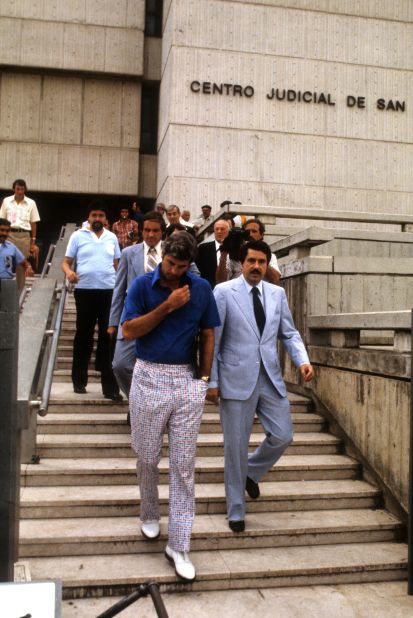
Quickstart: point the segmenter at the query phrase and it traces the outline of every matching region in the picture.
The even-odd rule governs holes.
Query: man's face
[[[264,278],[267,268],[267,258],[264,252],[251,249],[248,249],[247,255],[242,265],[242,272],[246,280],[251,286],[255,286]]]
[[[127,219],[129,217],[129,213],[128,209],[121,209],[120,214],[120,218],[123,219]]]
[[[180,260],[170,255],[164,255],[162,260],[161,267],[162,274],[163,278],[167,280],[172,282],[181,280],[180,279],[188,269],[190,264],[189,260]]]
[[[190,220],[190,212],[188,210],[184,210],[182,213],[182,218],[187,222],[191,221]]]
[[[180,217],[180,212],[178,208],[174,208],[169,211],[167,211],[166,215],[168,220],[170,224],[179,223]]]
[[[104,226],[107,222],[106,213],[100,210],[92,210],[89,214],[88,218],[88,222],[92,230],[96,232],[102,230]]]
[[[206,219],[210,216],[211,210],[212,209],[207,208],[203,207],[205,208],[202,208],[202,214],[204,218],[205,219]]]
[[[5,225],[0,225],[0,243],[4,243],[8,238],[10,230],[10,227]]]
[[[263,236],[260,231],[260,227],[258,223],[254,222],[247,224],[244,229],[249,232],[250,239],[253,240],[262,240]]]
[[[144,221],[143,228],[142,236],[147,245],[152,248],[156,246],[160,241],[162,237],[162,233],[161,224],[155,221]]]
[[[19,202],[23,200],[25,195],[25,187],[21,185],[16,185],[14,189],[14,195],[17,202]]]
[[[227,221],[223,220],[221,221],[217,221],[214,225],[214,231],[215,239],[218,243],[222,243],[224,239],[228,236],[229,232],[229,226]]]

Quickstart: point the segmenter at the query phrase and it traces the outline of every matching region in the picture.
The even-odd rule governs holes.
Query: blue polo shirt
[[[180,283],[180,287],[188,284],[190,288],[190,300],[184,305],[166,316],[164,320],[148,334],[136,339],[136,355],[139,359],[161,364],[190,364],[194,362],[195,354],[195,339],[201,329],[209,329],[220,325],[220,320],[215,300],[209,282],[187,271]],[[164,302],[171,295],[171,290],[160,284],[160,264],[153,272],[137,277],[129,288],[121,321],[124,322],[148,313]]]
[[[0,243],[0,279],[12,279],[16,264],[19,264],[25,260],[24,256],[21,252],[13,243],[9,241],[5,241],[4,243]]]
[[[79,278],[79,282],[74,287],[81,289],[114,289],[116,273],[114,266],[114,259],[119,259],[121,254],[117,238],[113,233],[105,229],[99,237],[91,230],[84,228],[73,233],[70,238],[66,251],[66,257],[74,258],[76,262],[76,273]]]

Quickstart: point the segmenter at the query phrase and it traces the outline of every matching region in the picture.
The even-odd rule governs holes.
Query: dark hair
[[[247,225],[253,223],[255,223],[259,225],[259,230],[262,236],[264,235],[265,231],[265,226],[262,221],[261,221],[257,218],[250,218],[252,219],[248,219],[242,226],[245,231]]]
[[[185,226],[180,223],[173,223],[175,224],[170,224],[166,229],[166,238],[170,237],[175,231],[187,231]]]
[[[212,207],[210,205],[206,204],[202,206],[201,209],[201,210],[205,208],[209,208],[207,209],[212,210]]]
[[[163,220],[163,216],[157,211],[153,210],[148,212],[143,216],[142,226],[142,230],[145,221],[149,221],[156,222],[160,224],[162,233],[164,233],[166,228],[166,224],[164,218]]]
[[[14,190],[16,186],[20,186],[24,187],[25,190],[27,190],[27,186],[25,180],[23,179],[16,179],[13,183],[12,187],[13,189]]]
[[[99,198],[95,198],[97,199],[92,200],[87,209],[87,217],[89,217],[90,213],[93,211],[101,211],[105,213],[106,217],[108,217],[108,211],[106,203],[101,199]]]
[[[4,218],[0,218],[0,226],[4,226],[11,227],[11,222],[8,220]]]
[[[187,260],[192,263],[195,260],[197,252],[197,244],[195,239],[185,231],[180,231],[175,234],[173,234],[165,240],[163,247],[163,255],[168,255],[174,257],[179,260]]]
[[[255,240],[245,243],[241,247],[239,257],[242,264],[247,256],[249,248],[250,249],[264,253],[267,259],[267,264],[269,264],[271,260],[272,254],[269,245],[265,242],[261,240]]]

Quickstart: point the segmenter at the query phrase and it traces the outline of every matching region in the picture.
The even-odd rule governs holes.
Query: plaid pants
[[[175,551],[189,551],[191,534],[195,510],[194,474],[197,437],[204,405],[207,386],[204,382],[193,378],[193,368],[189,365],[173,365],[153,363],[136,359],[130,394],[130,403],[132,446],[137,455],[138,481],[140,485],[141,507],[140,517],[142,521],[160,519],[158,488],[158,465],[161,457],[163,435],[167,430],[169,442],[169,507],[168,544]]]

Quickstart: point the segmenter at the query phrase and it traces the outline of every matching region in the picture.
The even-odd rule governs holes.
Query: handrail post
[[[413,436],[413,346],[412,344],[411,355],[411,368],[410,391],[410,438],[409,461],[409,490],[408,513],[408,595],[413,595],[413,513]],[[413,341],[413,310],[412,308],[411,321],[411,331],[412,343]]]
[[[14,563],[17,559],[18,533],[19,482],[20,468],[20,442],[18,429],[17,408],[17,366],[19,314],[17,284],[15,280],[0,280],[0,407],[1,411],[0,420],[0,582],[14,582]]]

